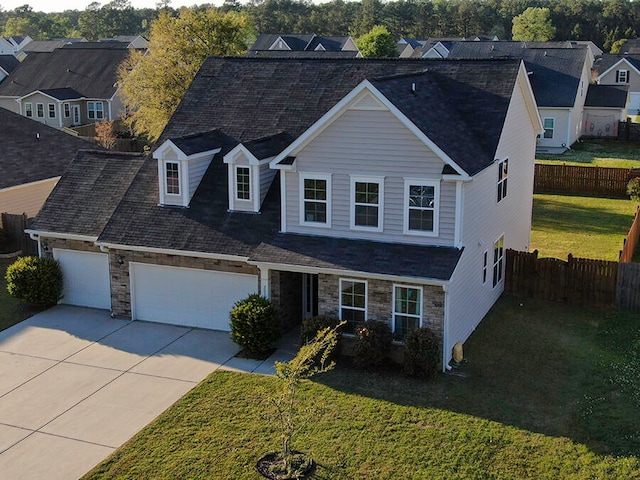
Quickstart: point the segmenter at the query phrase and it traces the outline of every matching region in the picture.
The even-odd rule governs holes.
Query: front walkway
[[[161,324],[111,319],[107,311],[65,306],[58,306],[34,316],[0,333],[0,477],[20,479],[75,480],[105,458],[212,372],[219,369],[272,374],[274,360],[288,361],[295,353],[295,346],[277,350],[272,357],[263,362],[233,357],[239,350],[226,333]],[[280,346],[292,345],[296,339],[290,335]]]

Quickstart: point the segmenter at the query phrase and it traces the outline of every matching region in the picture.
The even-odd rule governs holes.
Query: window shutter
[[[619,80],[620,76],[620,72],[618,69],[616,72],[616,81],[617,83],[621,80]]]

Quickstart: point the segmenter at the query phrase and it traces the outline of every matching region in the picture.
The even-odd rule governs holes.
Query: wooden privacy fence
[[[640,263],[619,263],[617,283],[617,293],[616,306],[621,309],[639,311],[640,309]]]
[[[627,263],[632,261],[633,255],[639,240],[640,234],[640,205],[635,214],[633,222],[631,227],[625,240],[624,241],[623,248],[620,253],[619,261],[623,263]]]
[[[17,249],[28,255],[37,255],[38,252],[37,243],[29,237],[29,235],[23,232],[28,226],[28,219],[26,214],[14,214],[2,213],[1,216],[3,230],[9,235]]]
[[[546,300],[565,302],[574,305],[580,305],[598,307],[609,307],[616,304],[618,269],[618,262],[577,258],[569,256],[567,261],[551,258],[538,258],[537,250],[532,253],[507,250],[505,280],[505,292],[514,295]]]
[[[640,174],[629,169],[600,167],[587,167],[568,165],[535,164],[534,193],[566,193],[596,195],[611,197],[628,197],[626,191],[629,180]]]
[[[618,139],[623,140],[630,140],[635,141],[640,140],[640,123],[634,123],[628,120],[629,121],[620,121],[618,124],[618,130],[617,135]]]

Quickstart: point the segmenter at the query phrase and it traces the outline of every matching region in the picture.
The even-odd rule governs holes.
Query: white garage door
[[[111,309],[109,262],[107,254],[58,249],[53,249],[53,255],[60,263],[63,274],[64,286],[62,302],[66,304],[106,309]]]
[[[636,115],[638,114],[638,110],[640,110],[640,93],[631,93],[630,96],[630,102],[628,108],[628,113],[631,115]]]
[[[130,263],[132,306],[132,315],[134,319],[219,330],[229,331],[229,313],[235,302],[246,297],[250,294],[258,292],[258,276],[251,275],[134,263]]]

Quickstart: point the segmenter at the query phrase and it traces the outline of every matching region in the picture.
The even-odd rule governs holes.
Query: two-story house
[[[630,97],[628,107],[628,114],[634,117],[640,115],[640,54],[629,54],[617,55],[605,54],[594,64],[594,70],[596,77],[596,82],[601,85],[609,85],[628,86]]]
[[[28,55],[0,85],[0,107],[10,110],[50,126],[60,128],[95,123],[104,119],[113,120],[120,118],[125,111],[117,83],[117,69],[121,62],[127,58],[129,51],[126,43],[113,43],[83,42],[63,46],[50,52],[35,52]]]
[[[247,57],[294,57],[298,58],[307,57],[356,58],[362,58],[362,54],[351,36],[322,36],[314,34],[268,34],[264,33],[259,35],[255,42],[248,50]]]
[[[444,367],[450,361],[453,344],[465,341],[503,291],[506,248],[528,250],[529,244],[536,135],[543,131],[526,70],[520,60],[451,61],[228,58],[208,57],[148,159],[129,162],[110,152],[79,157],[55,189],[30,230],[45,254],[60,259],[66,280],[64,302],[110,309],[118,317],[229,330],[228,314],[235,301],[257,291],[276,303],[284,326],[316,314],[334,315],[348,322],[347,333],[359,322],[373,319],[387,321],[397,341],[416,326],[430,326],[441,338]],[[104,186],[118,184],[117,195]]]

